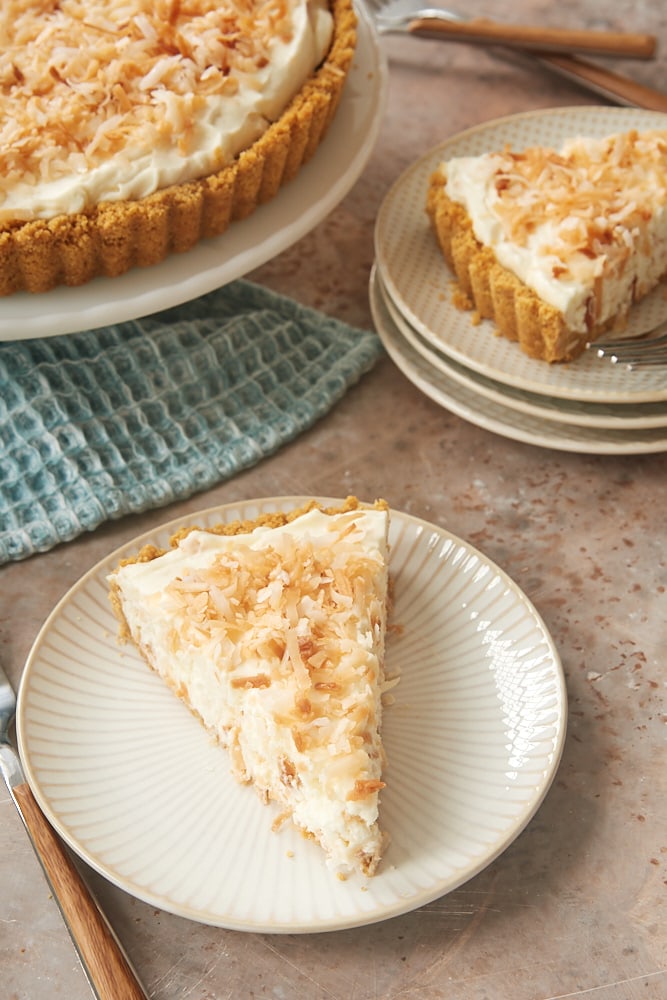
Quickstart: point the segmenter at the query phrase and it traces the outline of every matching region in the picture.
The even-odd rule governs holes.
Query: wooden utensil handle
[[[141,986],[117,939],[61,841],[42,813],[27,783],[14,786],[12,792],[33,844],[69,929],[93,988],[100,1000],[146,1000],[147,995]]]
[[[622,57],[649,59],[654,56],[656,48],[656,38],[649,34],[552,28],[545,26],[530,26],[500,23],[481,18],[463,21],[452,21],[436,18],[417,18],[410,23],[410,32],[436,34],[446,39],[518,48],[567,53],[575,52]]]
[[[626,77],[575,57],[563,56],[542,52],[535,53],[542,62],[575,81],[580,80],[604,95],[630,105],[656,111],[667,112],[667,95]]]

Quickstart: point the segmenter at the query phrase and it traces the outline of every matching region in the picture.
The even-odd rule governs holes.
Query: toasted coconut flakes
[[[302,690],[307,690],[310,686],[310,675],[301,655],[298,638],[295,631],[288,627],[286,634],[286,658],[288,658],[298,686]]]
[[[0,195],[19,179],[53,180],[82,168],[81,153],[88,169],[139,139],[144,147],[174,138],[187,117],[192,93],[224,94],[237,88],[233,78],[240,73],[254,73],[268,62],[272,38],[290,36],[289,10],[287,0],[239,0],[233,6],[223,0],[192,0],[184,5],[134,0],[65,0],[51,6],[37,0],[4,0],[0,9],[0,162]],[[168,121],[164,121],[163,91],[168,91],[172,102]]]
[[[367,780],[357,780],[353,791],[348,796],[348,801],[357,801],[375,794],[386,786],[384,782],[378,779],[371,779]]]
[[[283,825],[289,821],[291,817],[291,813],[288,809],[280,813],[273,821],[271,829],[274,833],[280,830]]]
[[[368,593],[375,575],[381,570],[379,556],[360,559],[347,542],[348,531],[323,552],[306,540],[285,537],[277,541],[278,548],[253,548],[239,539],[237,552],[219,554],[207,569],[185,574],[167,588],[168,612],[173,618],[172,645],[206,647],[222,671],[228,672],[231,686],[237,689],[260,688],[279,682],[281,676],[289,680],[297,695],[286,723],[291,729],[297,752],[318,747],[334,758],[362,745],[369,726],[369,714],[356,706],[358,690],[368,676],[381,675],[382,665],[358,645],[358,622],[338,593]],[[333,575],[324,569],[335,553],[339,565]],[[371,624],[378,621],[383,609],[370,608]]]
[[[242,677],[244,676],[232,678],[231,683],[232,687],[249,689],[252,688],[267,688],[271,686],[271,679],[265,674],[258,674],[258,675]]]
[[[578,267],[577,261],[607,253],[610,267],[622,269],[634,247],[639,223],[650,217],[656,204],[667,203],[667,130],[641,133],[634,131],[610,136],[596,142],[574,140],[559,153],[538,146],[514,153],[508,149],[493,156],[497,164],[495,179],[498,214],[509,240],[524,246],[537,225],[549,221],[554,231],[553,241],[541,251],[559,259],[561,265],[554,268],[554,276],[570,279]]]

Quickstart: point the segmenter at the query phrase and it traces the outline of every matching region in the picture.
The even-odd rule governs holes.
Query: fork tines
[[[598,358],[604,358],[614,364],[624,364],[630,369],[645,367],[654,367],[667,364],[667,331],[657,336],[649,335],[648,339],[632,338],[592,342],[587,346],[595,351]],[[665,329],[665,324],[661,324],[660,327],[649,333],[654,334]]]

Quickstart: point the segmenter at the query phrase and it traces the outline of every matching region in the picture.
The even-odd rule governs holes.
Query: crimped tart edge
[[[116,277],[133,268],[155,265],[173,253],[188,251],[203,239],[222,235],[232,223],[250,215],[260,205],[275,197],[283,185],[294,179],[321,143],[335,115],[355,51],[357,19],[350,0],[332,0],[331,8],[334,18],[334,37],[327,57],[290,103],[283,115],[251,146],[226,167],[201,179],[168,187],[136,201],[102,203],[88,212],[11,224],[0,232],[0,297],[23,291],[41,293],[61,285],[80,286],[99,276]]]
[[[455,276],[460,292],[454,296],[455,305],[463,308],[474,309],[479,319],[489,319],[494,323],[498,334],[517,343],[527,356],[551,363],[572,361],[584,351],[587,343],[595,340],[611,327],[613,320],[583,332],[571,330],[558,310],[541,299],[536,293],[496,260],[493,251],[479,243],[474,234],[472,224],[464,207],[451,200],[445,192],[446,175],[439,169],[430,177],[426,208],[436,240],[448,266]]]

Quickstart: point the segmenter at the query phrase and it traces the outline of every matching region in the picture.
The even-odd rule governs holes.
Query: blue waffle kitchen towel
[[[376,334],[352,327],[245,280],[238,280],[201,298],[151,316],[95,330],[47,338],[0,344],[0,565],[44,551],[122,515],[159,507],[202,491],[255,464],[320,419],[377,360],[383,351]]]

